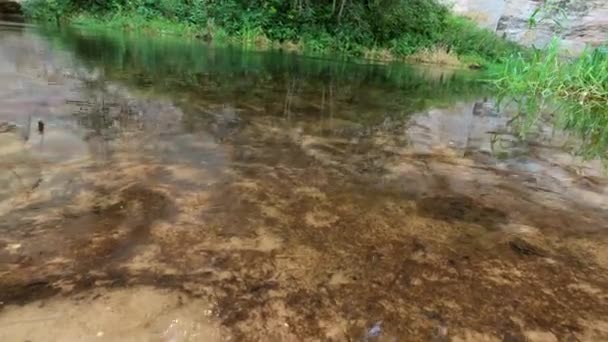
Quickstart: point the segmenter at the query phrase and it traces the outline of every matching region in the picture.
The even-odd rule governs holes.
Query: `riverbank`
[[[297,2],[276,1],[271,5],[265,2],[243,2],[235,0],[209,2],[202,0],[192,4],[179,0],[168,0],[151,3],[136,1],[125,3],[118,1],[109,1],[103,5],[95,5],[74,1],[67,1],[61,4],[37,0],[29,0],[24,5],[25,14],[34,20],[53,21],[63,24],[130,31],[139,31],[153,34],[174,35],[199,38],[217,44],[237,44],[258,49],[278,48],[310,55],[338,55],[388,61],[401,60],[448,65],[478,67],[496,62],[519,49],[517,45],[494,35],[491,31],[479,28],[467,19],[453,15],[448,8],[434,1],[393,2],[389,5],[381,6],[375,2],[364,5],[331,2],[312,4]]]

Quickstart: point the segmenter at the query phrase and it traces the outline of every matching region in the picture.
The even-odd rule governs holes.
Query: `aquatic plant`
[[[514,121],[521,135],[525,136],[534,125],[542,120],[549,121],[566,132],[570,132],[579,137],[581,142],[574,147],[575,152],[587,158],[601,158],[607,161],[608,153],[608,54],[601,48],[585,50],[579,57],[565,57],[561,52],[558,40],[554,40],[546,49],[537,51],[530,56],[515,54],[505,60],[503,64],[495,66],[493,73],[501,102],[514,102],[517,106],[518,114]]]

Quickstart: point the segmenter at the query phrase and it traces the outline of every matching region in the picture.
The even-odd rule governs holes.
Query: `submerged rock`
[[[514,251],[518,254],[528,256],[536,256],[543,257],[548,254],[542,249],[540,247],[536,246],[525,240],[520,238],[515,238],[509,242],[509,245],[513,251]]]

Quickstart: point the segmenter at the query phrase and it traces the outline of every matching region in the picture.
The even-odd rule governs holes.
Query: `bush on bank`
[[[320,54],[335,53],[347,55],[386,59],[403,59],[418,53],[418,57],[437,51],[455,56],[467,63],[487,63],[496,62],[508,53],[518,50],[517,45],[495,36],[492,32],[481,29],[466,19],[454,16],[447,7],[435,0],[106,0],[27,0],[24,6],[25,14],[34,19],[136,30],[143,30],[163,33],[195,36],[220,43],[233,42],[248,45],[280,45],[286,48]],[[450,63],[448,59],[442,59],[437,62]]]

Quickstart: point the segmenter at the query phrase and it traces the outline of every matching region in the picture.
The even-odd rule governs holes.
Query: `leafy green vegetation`
[[[573,133],[581,139],[575,148],[576,152],[587,158],[600,158],[608,161],[608,53],[602,48],[585,50],[579,57],[568,58],[561,55],[558,43],[554,41],[547,49],[535,52],[532,56],[513,55],[502,64],[496,66],[494,72],[495,84],[499,91],[499,97],[503,102],[510,100],[516,103],[519,112],[515,121],[523,137],[540,120],[548,120],[560,128]]]
[[[194,36],[220,43],[230,42],[259,46],[279,46],[286,49],[304,51],[310,54],[326,54],[330,53],[386,59],[402,59],[421,51],[440,51],[459,56],[466,63],[496,62],[507,53],[517,52],[517,45],[495,36],[492,32],[481,29],[466,19],[453,16],[448,9],[436,0],[370,0],[360,1],[338,0],[144,0],[28,0],[24,6],[26,14],[31,18],[96,26]]]

